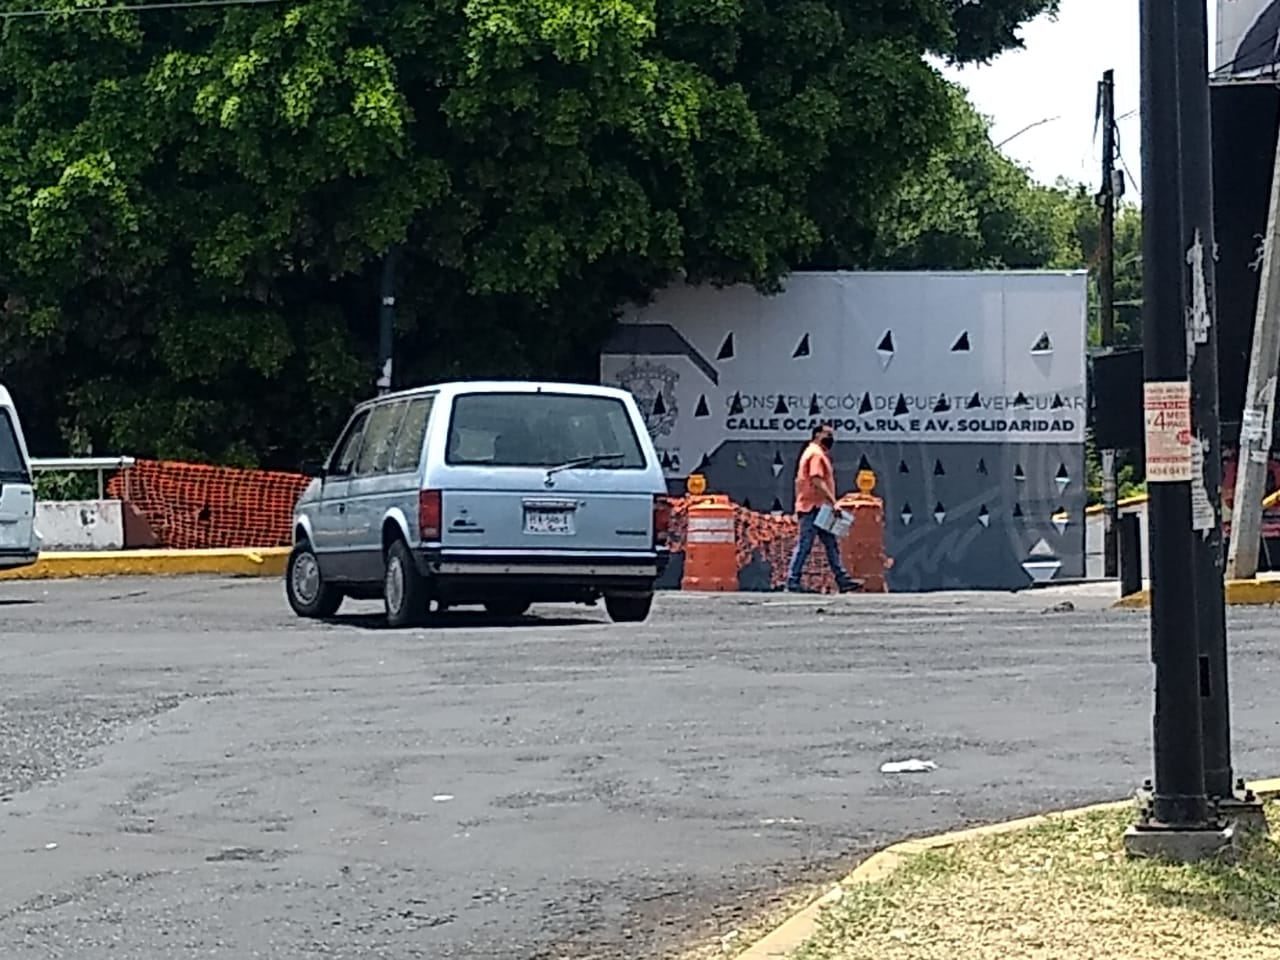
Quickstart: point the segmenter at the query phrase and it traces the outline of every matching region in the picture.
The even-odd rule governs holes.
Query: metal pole
[[[1264,510],[1262,506],[1272,437],[1277,369],[1280,364],[1280,138],[1278,134],[1272,181],[1267,238],[1264,244],[1261,274],[1250,362],[1238,450],[1231,533],[1227,563],[1227,576],[1231,579],[1253,579],[1257,573]]]
[[[1152,658],[1155,665],[1153,828],[1206,829],[1209,817],[1204,785],[1195,594],[1192,572],[1190,392],[1185,328],[1180,294],[1184,257],[1181,247],[1178,81],[1176,24],[1167,1],[1141,0],[1141,28],[1144,299],[1144,324],[1146,451],[1149,500]]]
[[[376,386],[379,395],[390,392],[393,384],[393,358],[395,307],[396,303],[395,285],[398,251],[396,247],[391,247],[384,256],[381,280],[378,365]]]
[[[1114,70],[1106,70],[1099,85],[1098,98],[1098,112],[1102,130],[1102,181],[1098,199],[1102,209],[1099,253],[1098,286],[1100,309],[1101,346],[1106,349],[1115,343],[1114,280],[1115,165],[1116,151],[1115,137]],[[1115,451],[1106,449],[1102,453],[1104,517],[1104,577],[1111,578],[1118,576],[1118,555],[1117,532],[1118,515],[1117,462]]]
[[[1213,218],[1211,118],[1208,79],[1208,19],[1204,0],[1174,0],[1178,33],[1179,149],[1182,195],[1183,296],[1187,357],[1192,389],[1192,417],[1194,426],[1191,495],[1197,634],[1198,638],[1205,790],[1211,800],[1234,796],[1231,758],[1224,586],[1224,548],[1221,523],[1222,458],[1219,416],[1217,337],[1215,318],[1215,235]]]

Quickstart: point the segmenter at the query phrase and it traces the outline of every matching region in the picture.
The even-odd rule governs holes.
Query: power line
[[[51,18],[59,16],[127,12],[139,12],[253,6],[283,3],[287,0],[168,0],[168,2],[152,2],[136,4],[117,4],[92,7],[72,7],[57,9],[44,9],[0,11],[0,21],[23,18]]]

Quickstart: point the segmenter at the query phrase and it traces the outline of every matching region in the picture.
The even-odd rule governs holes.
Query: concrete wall
[[[124,547],[124,525],[121,501],[57,501],[36,503],[35,527],[43,537],[42,550],[55,551],[117,550]]]

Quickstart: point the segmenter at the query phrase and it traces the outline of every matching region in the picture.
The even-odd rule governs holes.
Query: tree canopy
[[[925,59],[983,60],[1016,43],[1016,27],[1057,0],[470,0],[287,0],[275,5],[75,14],[76,0],[41,0],[68,13],[0,20],[0,375],[23,400],[37,446],[92,445],[130,453],[278,465],[327,440],[352,399],[370,390],[379,262],[391,247],[399,247],[398,374],[406,381],[461,375],[589,377],[618,305],[678,278],[770,286],[788,270],[814,264],[849,267],[946,260],[950,266],[1049,263],[1050,242],[1035,205],[1049,202],[994,153],[981,122]],[[36,0],[0,0],[0,12],[29,9]]]

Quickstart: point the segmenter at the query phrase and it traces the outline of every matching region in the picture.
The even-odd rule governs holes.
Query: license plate
[[[573,516],[572,512],[563,510],[526,509],[524,516],[524,530],[526,534],[543,535],[570,535],[574,534]]]

